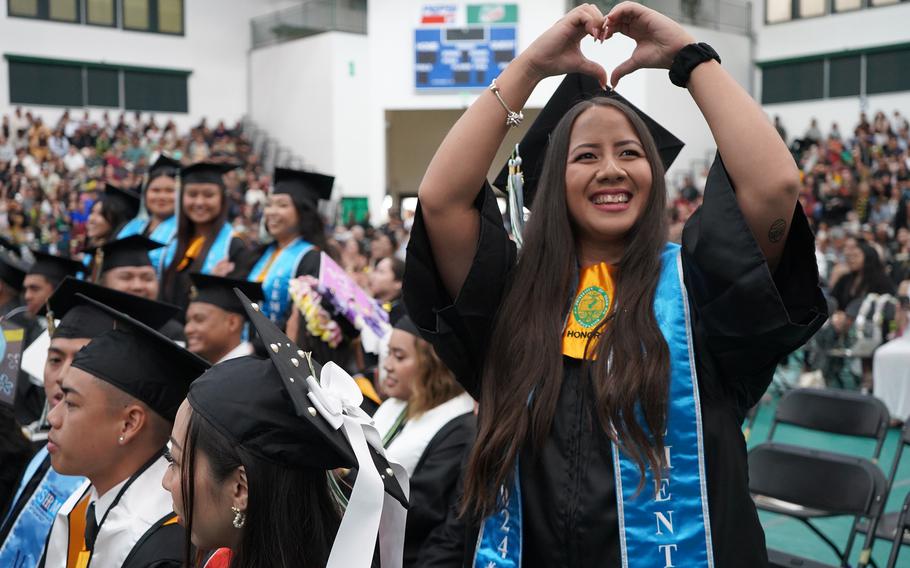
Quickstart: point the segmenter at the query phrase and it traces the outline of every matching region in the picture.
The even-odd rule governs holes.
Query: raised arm
[[[783,251],[799,192],[799,171],[786,146],[760,107],[720,64],[713,60],[699,65],[692,71],[687,88],[707,121],[734,186],[738,203],[771,269],[775,269]],[[637,3],[624,2],[611,9],[606,18],[607,38],[618,32],[635,40],[638,44],[631,57],[614,70],[611,79],[614,86],[622,76],[640,68],[669,68],[675,55],[680,49],[696,40],[674,21]]]
[[[473,207],[473,203],[508,129],[505,111],[493,93],[487,90],[472,104],[451,129],[441,144],[428,167],[418,192],[423,217],[439,272],[445,286],[452,298],[457,296],[470,268],[477,245],[479,233],[479,212]],[[605,70],[581,55],[579,43],[587,34],[602,40],[605,33],[602,27],[603,15],[594,5],[585,5],[575,8],[536,40],[504,70],[496,80],[501,95],[509,108],[516,111],[522,108],[538,82],[546,77],[571,72],[583,72],[597,77],[602,83],[606,82]]]

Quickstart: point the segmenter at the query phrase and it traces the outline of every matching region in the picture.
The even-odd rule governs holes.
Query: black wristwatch
[[[705,43],[694,43],[685,46],[676,54],[669,70],[669,77],[671,82],[678,87],[686,88],[689,81],[692,70],[702,63],[712,59],[720,63],[721,61],[720,57],[714,49],[709,45]]]

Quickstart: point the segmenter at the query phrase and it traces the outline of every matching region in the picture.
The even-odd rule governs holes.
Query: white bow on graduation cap
[[[400,568],[402,564],[406,511],[395,499],[385,493],[383,479],[394,474],[406,498],[409,493],[408,477],[405,468],[389,460],[390,468],[380,474],[369,451],[371,445],[382,457],[386,457],[380,437],[371,417],[360,408],[364,396],[353,378],[334,362],[328,362],[322,367],[318,381],[311,373],[306,380],[309,390],[308,397],[319,414],[336,430],[341,429],[350,443],[358,463],[357,477],[327,563],[326,568],[367,568],[372,565],[374,548],[368,543],[374,543],[378,531],[379,536],[381,565],[385,568]]]

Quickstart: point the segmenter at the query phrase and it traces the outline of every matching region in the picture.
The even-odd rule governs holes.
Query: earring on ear
[[[122,444],[124,443],[124,437],[122,434],[118,439],[119,443]]]
[[[233,527],[238,529],[242,528],[245,524],[246,516],[244,512],[239,509],[235,507],[231,507],[231,511],[235,514],[232,523]]]

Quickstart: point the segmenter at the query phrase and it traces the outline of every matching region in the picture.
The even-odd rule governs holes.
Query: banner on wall
[[[440,4],[438,5],[425,5],[422,7],[420,23],[425,25],[430,24],[455,24],[458,10],[457,5],[451,4]]]
[[[506,4],[491,3],[487,4],[467,5],[467,24],[504,24],[509,23],[514,24],[518,22],[518,4]]]

